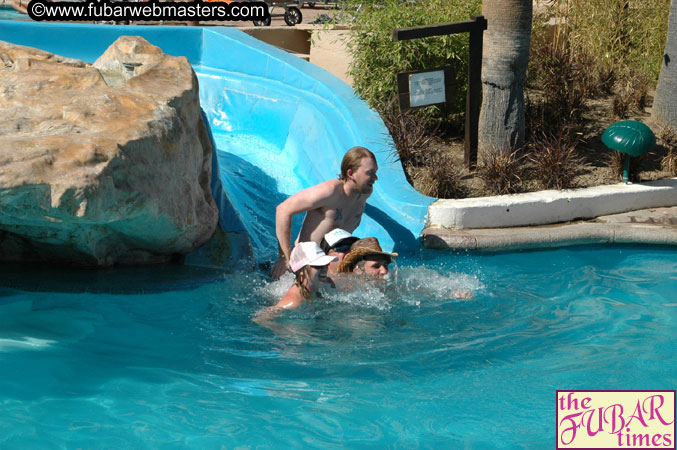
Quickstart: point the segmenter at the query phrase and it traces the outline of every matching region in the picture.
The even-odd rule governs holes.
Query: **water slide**
[[[295,192],[337,176],[344,151],[355,145],[365,146],[376,154],[379,167],[379,179],[369,200],[361,224],[353,234],[361,237],[376,236],[386,250],[404,252],[417,249],[419,235],[424,226],[428,205],[436,199],[423,196],[410,186],[397,159],[392,141],[379,116],[357,97],[347,84],[320,68],[253,38],[233,27],[171,27],[94,25],[0,21],[0,40],[38,48],[65,56],[92,62],[121,35],[141,36],[170,55],[187,57],[198,75],[201,105],[216,145],[214,178],[212,190],[220,211],[220,223],[224,231],[247,232],[258,262],[272,261],[278,252],[273,220],[276,205]],[[302,219],[295,217],[293,233],[297,234]]]

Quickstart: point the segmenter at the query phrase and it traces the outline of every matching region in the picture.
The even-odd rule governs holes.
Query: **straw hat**
[[[357,241],[352,244],[350,251],[343,259],[339,265],[338,269],[338,273],[347,273],[352,271],[358,262],[372,255],[382,255],[387,257],[391,260],[399,255],[399,254],[384,252],[381,247],[376,237],[368,237]]]

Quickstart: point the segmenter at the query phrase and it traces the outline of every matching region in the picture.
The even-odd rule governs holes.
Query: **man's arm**
[[[293,195],[278,205],[276,209],[276,234],[279,246],[279,258],[272,271],[272,278],[277,279],[286,271],[289,264],[291,249],[291,233],[292,219],[293,215],[324,207],[335,193],[335,188],[333,183],[330,181],[303,190]]]

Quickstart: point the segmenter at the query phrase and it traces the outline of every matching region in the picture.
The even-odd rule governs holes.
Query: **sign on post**
[[[400,107],[403,110],[422,107],[439,104],[446,104],[452,102],[455,94],[455,84],[456,74],[453,67],[443,67],[438,69],[399,73],[397,77],[398,85],[398,92]]]
[[[393,40],[397,41],[424,38],[434,36],[441,36],[469,32],[469,38],[468,93],[466,103],[465,141],[465,163],[469,169],[474,169],[477,163],[478,129],[481,101],[481,78],[483,33],[487,28],[487,20],[482,16],[473,16],[471,21],[431,25],[397,29],[393,30]],[[401,106],[403,92],[401,87],[400,76],[407,76],[412,73],[398,74],[398,88]],[[412,101],[407,94],[410,105]],[[446,91],[447,98],[451,98]],[[448,78],[445,73],[445,82]],[[446,83],[444,89],[448,89]]]

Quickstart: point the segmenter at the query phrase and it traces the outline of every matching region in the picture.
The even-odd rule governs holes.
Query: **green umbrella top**
[[[638,121],[630,120],[615,123],[609,126],[604,132],[602,136],[602,141],[609,149],[616,150],[634,156],[639,156],[649,151],[655,146],[656,140],[654,134],[648,126]]]

